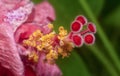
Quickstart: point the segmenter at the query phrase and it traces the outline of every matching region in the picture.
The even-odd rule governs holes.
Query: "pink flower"
[[[22,42],[23,40],[28,38],[34,31],[38,29],[44,32],[45,33],[47,33],[51,30],[49,29],[47,30],[48,27],[44,25],[46,25],[52,21],[50,20],[55,20],[54,11],[51,5],[47,2],[42,2],[41,4],[35,5],[30,1],[28,0],[1,0],[0,4],[1,8],[1,12],[0,17],[1,17],[0,24],[0,76],[4,76],[2,75],[9,76],[37,76],[49,76],[47,75],[56,76],[61,76],[61,72],[55,63],[52,65],[48,63],[44,63],[42,58],[44,57],[42,56],[40,56],[39,61],[40,62],[32,64],[29,61],[28,63],[26,57],[27,53],[26,49],[27,50],[23,45],[22,47]],[[41,67],[43,67],[43,69],[45,65],[45,69],[42,71]],[[34,20],[30,20],[31,17]],[[39,14],[39,16],[36,15]],[[50,12],[49,14],[47,13]],[[36,13],[33,13],[34,12]],[[37,20],[38,19],[40,20]],[[38,66],[40,67],[37,67]]]
[[[89,23],[87,24],[86,18],[83,16],[78,16],[71,25],[71,31],[69,34],[61,25],[59,28],[59,33],[57,34],[53,29],[54,25],[50,22],[55,20],[55,13],[53,7],[46,1],[36,5],[32,2],[29,0],[0,0],[0,7],[1,5],[0,13],[1,11],[0,18],[1,16],[0,23],[0,76],[60,76],[63,74],[62,73],[58,66],[56,65],[55,60],[60,56],[64,57],[68,56],[74,47],[80,47],[84,44],[82,43],[88,44],[90,45],[94,43],[95,39],[94,34],[96,33],[96,29],[94,24],[93,23]],[[87,25],[88,26],[87,30],[82,30],[83,25]]]

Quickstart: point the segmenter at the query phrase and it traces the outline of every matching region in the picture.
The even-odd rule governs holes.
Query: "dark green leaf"
[[[97,17],[98,17],[102,10],[104,4],[104,0],[96,0],[98,1],[94,0],[87,0],[87,2],[89,5],[91,9],[95,15]]]
[[[87,0],[87,1],[93,12],[96,16],[100,16],[98,15],[100,14],[104,4],[104,0]]]
[[[115,26],[116,27],[120,27],[120,6],[117,8],[107,16],[104,20],[104,22],[108,25],[110,25],[114,27]]]
[[[84,63],[80,57],[79,57],[77,53],[73,52],[72,53],[70,56],[70,57],[62,59],[60,59],[58,60],[58,64],[60,67],[63,73],[63,76],[90,76],[90,75]]]
[[[38,3],[42,1],[43,0],[31,0],[35,3]]]

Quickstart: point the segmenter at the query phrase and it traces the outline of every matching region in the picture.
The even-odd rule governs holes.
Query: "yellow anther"
[[[34,55],[34,59],[33,57],[34,62],[38,62],[39,57],[37,56],[39,55]]]
[[[59,28],[59,32],[60,34],[65,36],[66,34],[67,36],[67,30],[65,30],[63,26],[60,26]]]
[[[59,27],[59,31],[64,30],[64,28],[65,27],[61,26]]]
[[[68,55],[70,54],[65,52],[63,53],[62,54],[62,58],[70,56]]]
[[[36,53],[37,52],[32,51],[34,52],[31,52],[28,56],[28,60],[34,60],[32,61],[37,62],[39,57],[38,56]]]
[[[59,29],[59,34],[58,38],[61,40],[63,40],[67,34],[67,30],[65,30],[63,26],[60,26]]]
[[[36,41],[32,41],[31,44],[32,47],[35,47],[36,45]]]
[[[28,40],[24,40],[23,43],[25,46],[30,46],[31,44],[32,43]]]
[[[30,34],[29,40],[33,40],[35,38],[31,35]]]
[[[64,43],[61,39],[60,41],[60,46],[63,46],[64,44]]]
[[[37,45],[36,47],[38,51],[42,51],[43,47],[42,49],[41,45]]]
[[[53,29],[54,28],[53,24],[48,24],[48,28]]]
[[[39,37],[43,36],[43,35],[40,30],[36,30],[32,35],[35,37]]]
[[[58,59],[58,53],[54,50],[50,50],[50,52],[46,55],[46,59],[50,60],[57,59]]]
[[[54,48],[50,45],[48,48],[48,50],[50,50]]]
[[[25,45],[29,46],[36,47],[37,44],[36,44],[40,37],[43,36],[43,35],[40,30],[36,30],[32,35],[30,35],[28,40],[25,40],[23,41],[23,45],[27,46]]]
[[[32,41],[28,40],[24,40],[23,43],[24,46],[30,46],[35,47],[36,46],[36,42],[34,40]]]
[[[58,47],[58,53],[61,54],[62,54],[63,50],[62,48]]]

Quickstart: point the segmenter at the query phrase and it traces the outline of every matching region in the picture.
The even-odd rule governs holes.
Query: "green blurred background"
[[[63,73],[63,76],[120,76],[120,45],[119,47],[120,39],[120,0],[48,0],[53,6],[55,8],[56,14],[56,19],[54,23],[55,27],[56,28],[57,28],[61,25],[63,25],[65,28],[69,30],[71,21],[78,15],[82,15],[86,16],[88,20],[93,22],[95,23],[97,28],[96,41],[94,45],[93,46],[89,46],[83,45],[83,47],[77,48],[75,48],[71,55],[67,58],[62,59],[61,57],[57,62]],[[34,0],[35,3],[41,2],[43,0]]]

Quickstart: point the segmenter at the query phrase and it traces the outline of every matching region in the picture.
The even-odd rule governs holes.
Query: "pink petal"
[[[40,23],[40,24],[44,24],[45,25],[54,20],[55,20],[55,12],[51,4],[50,4],[46,1],[45,1],[41,3],[36,5],[35,8],[35,16],[34,21]]]
[[[13,31],[10,25],[3,23],[4,24],[0,24],[0,64],[4,67],[8,69],[16,76],[23,76],[24,69],[23,64],[20,58],[16,47],[16,43],[15,43],[13,35]]]
[[[60,70],[56,64],[52,64],[45,62],[44,63],[45,55],[46,54],[42,53],[41,52],[38,63],[36,67],[37,76],[62,76],[62,74]]]
[[[32,12],[28,15],[28,19],[24,22],[27,23],[33,22],[33,21],[35,17],[35,9],[32,9]]]
[[[9,70],[0,65],[0,76],[14,76],[12,72]]]
[[[12,4],[16,4],[20,2],[22,0],[1,0],[5,3]]]
[[[1,2],[0,3],[0,23],[4,22],[5,15],[7,14],[9,10],[13,9],[14,5],[8,5]]]
[[[24,5],[29,2],[31,1],[29,0],[1,0],[1,3],[9,5],[13,5],[17,6],[20,5],[18,6]]]
[[[25,5],[20,7],[17,9],[9,11],[5,16],[7,17],[3,20],[8,23],[9,23],[14,26],[14,30],[16,30],[17,27],[24,23],[27,19],[29,15],[32,11],[33,5],[33,3],[29,3]]]
[[[5,9],[3,10],[0,9],[2,11],[7,11],[12,10],[15,6],[15,4],[8,4],[3,1],[5,0],[0,0],[0,5],[2,9]]]
[[[25,39],[29,38],[30,35],[36,30],[42,29],[40,28],[41,27],[36,24],[32,23],[27,23],[25,24],[24,24],[17,28],[17,30],[16,30],[14,35],[15,37],[16,42],[20,42]]]
[[[29,3],[30,3],[30,0],[0,0],[0,9],[1,7],[0,11],[3,12],[8,12],[12,10],[16,9]],[[1,16],[1,14],[4,15],[7,13],[0,13]]]
[[[4,76],[5,72],[5,71],[4,67],[0,65],[0,76]]]
[[[6,17],[6,13],[7,15],[9,11],[10,13],[10,11],[18,9],[20,7],[22,7],[30,3],[30,1],[28,0],[0,0],[0,23],[4,22],[4,18]]]
[[[36,76],[35,72],[32,67],[31,67],[27,65],[25,67],[25,76]]]

